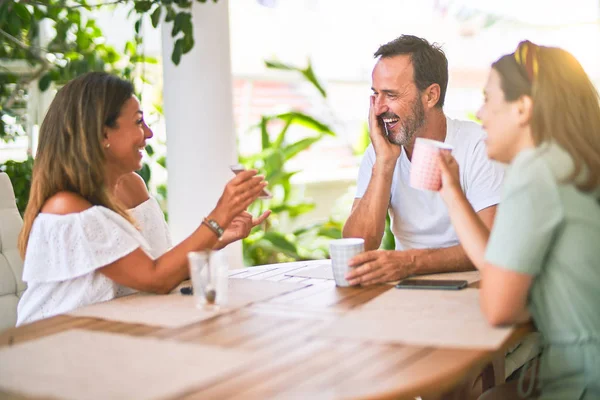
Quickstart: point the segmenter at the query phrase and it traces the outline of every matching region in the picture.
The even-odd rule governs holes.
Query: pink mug
[[[438,162],[441,153],[452,153],[453,147],[443,142],[421,138],[417,138],[415,144],[411,161],[410,180],[410,185],[415,188],[424,190],[437,191],[441,188],[441,171]]]

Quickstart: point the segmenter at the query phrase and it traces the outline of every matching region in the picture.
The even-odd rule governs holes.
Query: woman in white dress
[[[161,231],[165,238],[150,245],[144,237],[155,238],[145,222],[137,223],[128,210],[146,205],[151,209],[154,199],[143,199],[143,194],[132,185],[132,173],[142,167],[142,151],[153,134],[144,121],[140,105],[129,82],[105,73],[89,73],[70,82],[58,92],[50,107],[41,127],[30,196],[19,241],[19,248],[24,259],[23,280],[29,284],[18,305],[18,325],[70,311],[79,307],[111,299],[135,290],[166,294],[189,276],[186,257],[188,252],[223,246],[246,235],[253,225],[260,223],[268,214],[254,221],[245,210],[260,194],[267,182],[253,170],[242,172],[228,182],[216,206],[189,237],[171,249],[167,228]],[[146,209],[141,215],[150,215]]]

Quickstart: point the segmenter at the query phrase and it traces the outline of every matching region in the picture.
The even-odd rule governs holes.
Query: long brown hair
[[[574,164],[574,170],[566,181],[573,182],[581,191],[592,191],[600,186],[600,99],[596,89],[580,64],[569,52],[559,48],[538,46],[528,42],[521,42],[515,53],[503,56],[491,66],[500,74],[502,90],[507,101],[514,101],[523,96],[531,96],[533,103],[533,110],[531,122],[531,129],[534,143],[538,146],[544,143],[554,142],[568,152]]]
[[[31,230],[34,221],[46,201],[58,192],[65,191],[76,193],[94,205],[103,206],[116,212],[131,222],[133,222],[125,209],[113,197],[105,181],[105,156],[102,144],[105,127],[116,127],[116,121],[123,105],[133,94],[133,87],[131,83],[109,74],[98,72],[93,72],[81,76],[71,81],[59,90],[49,108],[40,129],[38,147],[33,169],[33,177],[29,200],[24,216],[24,223],[19,238],[18,246],[21,255],[24,259]]]

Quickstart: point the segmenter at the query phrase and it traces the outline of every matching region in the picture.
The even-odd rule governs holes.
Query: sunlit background
[[[256,127],[262,116],[295,110],[310,114],[331,128],[336,136],[327,136],[289,162],[288,169],[301,171],[292,178],[295,194],[316,203],[314,209],[286,222],[288,230],[308,223],[326,220],[331,216],[343,221],[350,209],[359,162],[366,143],[365,127],[370,89],[370,74],[374,64],[373,53],[378,47],[402,34],[414,34],[441,45],[449,60],[450,80],[444,110],[449,117],[472,120],[482,101],[481,91],[486,79],[490,64],[500,56],[513,51],[520,40],[528,39],[538,44],[563,47],[575,55],[598,86],[600,82],[600,0],[506,0],[502,1],[450,0],[229,0],[231,54],[233,85],[233,113],[239,153],[244,156],[260,151],[261,137]],[[143,30],[145,54],[158,59],[158,64],[146,66],[147,83],[143,84],[143,105],[155,134],[153,141],[154,159],[165,154],[168,138],[161,110],[163,89],[161,31],[145,23]],[[108,43],[120,50],[133,34],[126,10],[118,7],[109,11],[92,12]],[[29,146],[34,152],[39,121],[25,135],[10,143],[0,142],[0,161],[25,159]],[[326,99],[298,73],[265,68],[267,59],[303,68],[310,62],[316,76],[327,92]],[[153,174],[151,185],[154,190],[166,184],[166,170],[150,162]],[[306,130],[296,126],[289,133],[297,141],[308,134]],[[32,94],[27,101],[48,104],[47,94],[38,96]]]

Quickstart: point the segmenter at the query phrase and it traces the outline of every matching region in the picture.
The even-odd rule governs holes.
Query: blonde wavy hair
[[[514,101],[523,96],[532,97],[533,109],[531,124],[532,135],[536,146],[553,141],[568,152],[574,162],[574,170],[567,180],[583,191],[592,191],[600,187],[600,100],[598,92],[580,64],[569,52],[559,48],[538,46],[530,42],[526,41],[520,43],[516,51],[499,59],[491,66],[500,74],[502,90],[507,101]]]
[[[18,245],[21,257],[25,257],[27,246],[33,223],[46,201],[51,197],[61,191],[73,192],[84,198],[92,204],[102,206],[114,211],[133,223],[126,209],[115,200],[110,189],[106,186],[105,177],[106,160],[102,143],[106,127],[115,128],[120,111],[125,102],[135,93],[131,83],[107,73],[93,72],[81,76],[71,81],[59,90],[49,108],[40,129],[38,149],[34,163],[32,183],[29,200],[24,216],[24,224],[19,236]]]

